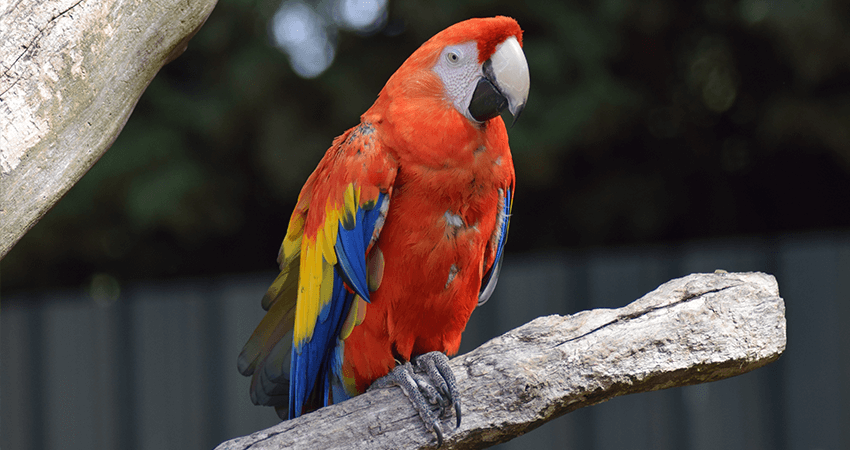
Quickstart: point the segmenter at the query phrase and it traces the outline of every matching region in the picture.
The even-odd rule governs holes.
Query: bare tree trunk
[[[623,308],[585,311],[571,316],[543,316],[490,341],[475,350],[450,361],[461,390],[463,421],[460,429],[454,430],[454,416],[441,422],[447,433],[446,448],[481,448],[512,439],[566,413],[622,395],[719,380],[753,370],[777,359],[786,347],[785,306],[774,277],[760,273],[695,274],[668,282]],[[216,450],[302,448],[368,448],[373,449],[430,448],[436,445],[435,436],[428,432],[400,389],[390,388],[368,393],[244,437],[222,443]]]
[[[178,56],[212,11],[217,0],[55,0],[5,2],[0,11],[0,259],[66,193],[114,142],[146,87],[164,64]]]

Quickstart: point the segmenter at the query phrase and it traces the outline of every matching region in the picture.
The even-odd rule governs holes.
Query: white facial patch
[[[474,40],[462,44],[445,47],[441,53],[440,57],[433,69],[440,78],[443,84],[447,98],[454,106],[456,110],[469,119],[474,121],[467,110],[477,84],[478,79],[483,76],[481,66],[478,62],[478,55],[477,44]]]

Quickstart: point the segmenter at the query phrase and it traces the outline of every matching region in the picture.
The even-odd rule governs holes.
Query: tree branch
[[[473,351],[450,361],[461,390],[463,421],[461,429],[454,430],[453,417],[443,420],[447,448],[480,448],[509,440],[568,412],[609,400],[616,396],[714,381],[744,373],[776,360],[783,353],[786,343],[785,306],[774,277],[760,273],[692,274],[669,282],[623,308],[585,311],[573,315],[541,317],[488,342]],[[431,448],[437,443],[433,434],[426,431],[417,414],[399,389],[389,388],[368,393],[244,437],[222,443],[216,450],[300,448]]]
[[[0,10],[0,258],[75,184],[114,142],[145,89],[162,66],[179,55],[212,11],[217,0],[186,1],[182,0],[54,0],[34,2],[14,2]]]

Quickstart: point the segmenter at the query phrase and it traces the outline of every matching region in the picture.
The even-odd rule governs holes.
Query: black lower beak
[[[468,110],[471,116],[477,121],[484,122],[497,116],[508,107],[508,100],[487,77],[481,77],[478,82],[469,105]]]

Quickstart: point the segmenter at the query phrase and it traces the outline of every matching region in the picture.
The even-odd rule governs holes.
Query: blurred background
[[[222,0],[184,53],[153,80],[115,144],[79,183],[0,261],[2,308],[0,315],[0,447],[11,449],[94,448],[211,448],[223,440],[275,424],[274,410],[249,405],[246,381],[235,370],[235,356],[261,316],[260,298],[276,274],[275,257],[300,188],[336,135],[356,124],[393,71],[425,40],[448,25],[470,17],[510,15],[521,23],[532,80],[528,106],[509,134],[518,178],[504,272],[493,300],[475,313],[465,334],[463,352],[537,316],[624,305],[671,278],[698,271],[764,271],[776,275],[788,309],[788,351],[778,362],[750,374],[716,383],[621,398],[568,415],[501,447],[598,449],[633,448],[850,449],[850,331],[840,323],[850,317],[850,3],[838,0],[588,0],[560,1]]]

